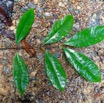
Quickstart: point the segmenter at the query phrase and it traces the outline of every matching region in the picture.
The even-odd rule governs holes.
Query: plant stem
[[[45,52],[46,51],[44,47],[41,47],[41,49]]]
[[[7,50],[10,49],[8,50],[16,49],[14,50],[25,49],[22,47],[13,47],[9,48],[0,48],[0,50]],[[32,48],[28,48],[26,47],[24,48],[30,49]]]
[[[60,46],[59,44],[59,47],[60,49],[64,49],[64,47],[62,43]]]

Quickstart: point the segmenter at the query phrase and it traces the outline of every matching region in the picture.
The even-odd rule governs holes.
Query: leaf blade
[[[72,37],[63,44],[76,47],[87,47],[102,41],[103,39],[104,41],[104,26],[95,26],[97,27],[93,27],[85,29],[79,32]]]
[[[59,91],[63,91],[66,85],[66,74],[61,64],[58,59],[48,52],[45,52],[45,62],[46,72],[49,79],[53,86],[59,90]]]
[[[68,36],[68,34],[72,29],[74,21],[74,19],[72,15],[69,15],[65,16],[65,17],[61,19],[56,22],[55,23],[52,27],[52,28],[48,34],[45,40],[44,44],[49,44],[54,43],[60,40],[66,36],[67,34]]]
[[[100,82],[101,80],[101,74],[96,64],[95,64],[87,57],[81,53],[75,51],[71,49],[65,48],[64,47],[64,51],[67,59],[70,63],[76,70],[77,72],[87,80],[91,82]]]
[[[21,56],[20,56],[17,54],[16,54],[14,59],[13,68],[14,68],[13,71],[13,76],[15,84],[17,88],[21,94],[22,95],[23,95],[29,83],[29,79],[28,70],[24,61]]]
[[[31,27],[34,22],[34,9],[30,9],[24,13],[19,22],[17,27],[16,32],[15,38],[16,40],[16,44],[19,44],[20,41],[25,38],[31,28]]]

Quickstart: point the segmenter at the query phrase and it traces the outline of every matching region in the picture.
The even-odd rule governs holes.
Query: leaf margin
[[[67,15],[62,18],[56,21],[55,23],[52,25],[52,27],[48,33],[48,35],[46,37],[44,41],[44,45],[47,45],[47,44],[52,44],[52,43],[55,43],[59,41],[69,34],[70,33],[73,27],[73,24],[74,24],[74,18],[73,15]],[[62,23],[60,24],[61,26],[60,27],[62,28],[63,24],[62,24],[64,21],[65,18],[67,18],[69,16],[69,18],[68,19],[71,19],[72,24],[71,24],[70,30],[68,32],[66,35],[61,37],[60,39],[57,40],[55,40],[53,42],[46,42],[51,40],[46,40],[51,38],[55,38],[55,35],[57,33],[57,30],[56,33],[53,32],[54,31],[54,29],[57,29],[55,27],[58,24],[59,25],[58,23]],[[51,36],[52,33],[55,34],[53,36]],[[59,38],[58,36],[57,38]],[[58,28],[59,29],[59,28]],[[59,30],[60,31],[60,30]],[[51,37],[50,36],[51,36]]]
[[[67,60],[74,68],[79,74],[81,76],[86,80],[90,81],[91,82],[101,82],[102,76],[100,71],[97,65],[89,58],[83,54],[79,52],[77,52],[72,49],[67,48],[63,48],[65,55]],[[70,51],[80,54],[86,58],[92,63],[93,63],[98,70],[99,74],[99,78],[96,78],[98,79],[94,81],[90,80],[89,80],[81,74],[79,73],[78,69],[77,70],[74,66],[74,64],[72,64],[72,59],[71,61],[67,59],[69,58],[66,56],[68,52],[65,52],[66,51]],[[78,65],[76,66],[78,67]],[[69,55],[70,55],[70,54],[69,53]],[[71,58],[71,57],[70,56],[70,58]]]
[[[28,33],[30,30],[34,22],[35,17],[34,14],[34,10],[35,9],[31,8],[27,10],[21,17],[18,24],[16,29],[15,40],[16,44],[18,45],[22,39],[24,39],[28,34]],[[26,18],[26,15],[29,15],[30,16],[31,14],[31,19],[32,17],[31,21],[32,22],[28,24],[30,25],[25,25],[26,28],[27,26],[28,30],[23,37],[23,34],[20,34],[22,33],[25,28],[21,28],[24,29],[20,31],[22,32],[20,32],[19,28],[20,30],[21,26],[20,28],[21,24],[24,26],[21,22],[23,22],[24,18],[27,19],[25,18],[29,19],[28,16]],[[24,23],[26,24],[26,22]],[[18,36],[19,34],[19,38]],[[21,35],[22,35],[22,36],[21,37]]]
[[[21,56],[17,53],[16,53],[14,58],[13,65],[13,70],[12,71],[14,83],[20,94],[23,95],[25,92],[29,84],[29,75],[27,66],[26,66],[25,62]],[[22,92],[21,92],[17,86],[15,79],[15,72],[14,74],[15,70],[14,67],[15,63],[15,59],[19,59],[17,60],[21,59],[24,64],[26,68],[27,73],[28,77],[27,75],[28,78],[28,82],[27,80],[28,84],[27,85]]]
[[[65,72],[65,71],[61,63],[55,56],[48,52],[47,51],[45,51],[44,59],[45,59],[45,67],[46,68],[45,70],[48,78],[48,79],[51,83],[53,86],[54,87],[57,89],[61,92],[64,91],[66,85],[67,76]],[[55,84],[53,84],[49,76],[48,76],[48,73],[47,73],[47,66],[46,65],[47,63],[46,63],[46,56],[49,57],[50,54],[53,58],[55,58],[61,66],[61,68],[63,70],[64,76],[66,77],[64,79],[65,79],[64,87],[59,88],[55,86]],[[48,55],[48,56],[47,55]],[[50,57],[51,58],[51,57]]]
[[[101,29],[103,29],[104,32],[104,25],[94,26],[94,27],[89,27],[89,28],[86,28],[78,32],[75,35],[68,39],[66,42],[63,43],[64,45],[67,45],[67,46],[78,47],[78,48],[84,48],[84,47],[88,47],[96,44],[99,43],[104,40],[104,38],[101,39],[101,37],[99,36],[100,37],[99,40],[96,42],[95,43],[91,43],[92,41],[90,41],[88,42],[88,40],[90,40],[90,38],[87,38],[87,41],[85,41],[86,39],[83,39],[83,42],[81,44],[85,44],[85,45],[78,45],[78,41],[76,43],[71,43],[71,41],[76,41],[77,39],[73,39],[76,38],[76,36],[81,36],[81,33],[82,33],[82,36],[85,34],[83,33],[85,31],[85,32],[90,32],[91,31],[91,32],[94,32],[93,30],[101,27]],[[94,36],[93,35],[91,35],[89,33],[90,37],[92,36],[92,39],[94,39]],[[96,41],[98,39],[98,37],[95,37],[95,40],[93,40],[93,41]],[[102,34],[102,38],[104,34]],[[101,35],[100,32],[99,35]],[[88,43],[88,44],[85,44],[85,43]],[[78,40],[80,40],[79,38]],[[84,41],[86,42],[84,43]],[[93,33],[94,34],[94,33]],[[96,34],[96,33],[95,33]],[[98,34],[97,35],[98,35]],[[82,39],[82,38],[81,38]]]

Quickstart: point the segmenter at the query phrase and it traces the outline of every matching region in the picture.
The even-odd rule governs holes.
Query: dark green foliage
[[[22,95],[23,95],[29,83],[29,76],[27,67],[24,61],[21,56],[20,56],[17,54],[16,54],[14,59],[13,68],[13,75],[15,84],[21,94]]]
[[[70,63],[76,70],[77,72],[87,80],[91,82],[101,82],[101,75],[100,71],[96,65],[90,59],[84,55],[71,49],[70,49],[63,47],[67,59]],[[57,58],[50,53],[46,51],[45,52],[45,57],[44,55],[45,61],[45,66],[47,75],[50,81],[54,87],[60,91],[63,91],[66,85],[66,74],[61,64]],[[74,36],[64,43],[66,45],[78,47],[85,47],[90,46],[99,42],[103,40],[104,38],[104,26],[98,26],[96,27],[88,28],[79,32],[76,34]],[[52,27],[45,40],[44,44],[49,44],[54,43],[59,41],[63,38],[68,35],[68,34],[72,29],[74,21],[74,19],[72,15],[68,15],[63,18],[57,21]],[[13,71],[14,81],[16,85],[16,86],[22,95],[24,93],[29,83],[28,71],[25,63],[21,57],[17,54],[16,55],[14,61],[13,67],[14,67]],[[21,40],[25,38],[29,31],[34,21],[34,11],[33,9],[29,9],[22,17],[18,25],[16,33],[16,44],[18,44]]]
[[[66,74],[61,64],[58,59],[48,52],[46,52],[45,55],[45,63],[46,71],[47,75],[53,86],[59,90],[59,91],[63,91],[66,85]]]
[[[65,17],[61,19],[56,22],[55,23],[52,27],[52,28],[48,34],[48,35],[45,40],[45,44],[49,44],[54,43],[60,40],[66,36],[68,35],[68,34],[72,29],[74,21],[74,19],[72,15],[69,15],[65,16]]]
[[[104,26],[98,26],[89,28],[86,29],[81,31],[74,35],[74,36],[64,43],[66,45],[78,47],[85,47],[90,46],[97,43],[102,41],[103,39],[104,41]]]
[[[19,44],[21,40],[25,38],[27,35],[32,26],[32,25],[34,22],[34,9],[29,9],[29,10],[25,12],[23,16],[21,18],[17,27],[16,32],[15,38],[16,42],[16,44]]]
[[[67,59],[70,63],[76,70],[77,72],[87,80],[91,82],[101,82],[101,74],[97,66],[88,58],[84,55],[71,49],[65,48],[64,47],[64,51]]]

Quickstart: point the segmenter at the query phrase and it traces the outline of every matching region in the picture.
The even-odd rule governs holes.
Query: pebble
[[[39,24],[37,23],[33,23],[32,27],[34,28],[38,27]]]
[[[37,54],[37,58],[39,61],[43,59],[42,53],[38,53],[40,54]]]
[[[100,13],[98,12],[94,12],[96,13],[93,13],[90,20],[88,25],[90,26],[88,27],[96,26],[100,25],[101,21],[100,16],[99,17]]]
[[[37,4],[38,2],[38,0],[34,0],[34,4]]]
[[[79,6],[77,6],[78,11],[80,9],[82,8]]]
[[[18,2],[18,4],[21,8],[23,6],[22,2]]]
[[[17,28],[14,26],[9,27],[10,30],[15,30]]]
[[[59,58],[61,57],[61,53],[57,52],[59,53],[52,54],[56,57]]]
[[[31,2],[28,3],[30,4],[26,5],[30,8],[34,8],[35,10],[36,6],[36,5]],[[37,1],[38,1],[39,0],[37,0]]]
[[[75,32],[79,31],[81,28],[81,23],[79,19],[77,22],[76,21],[73,28]]]
[[[46,12],[45,11],[44,16],[48,17],[52,16],[52,14],[48,12]]]
[[[31,8],[35,9],[36,7],[36,5],[34,3],[30,2],[29,3],[21,8],[21,11],[24,12]]]
[[[10,70],[6,65],[3,70],[5,74],[10,74]]]
[[[37,72],[38,71],[33,71],[30,75],[31,77],[35,77]]]
[[[61,7],[65,7],[64,3],[60,2],[59,3],[58,5]]]
[[[99,57],[100,56],[104,55],[104,49],[100,49],[98,52]]]
[[[77,15],[80,14],[80,10],[76,9],[75,12]]]
[[[101,67],[104,71],[104,64],[101,64]]]
[[[5,44],[7,48],[11,47],[12,43],[8,38]]]
[[[39,9],[38,7],[38,12],[41,13],[44,11],[42,7],[40,7]]]
[[[74,12],[74,9],[72,8],[68,8],[68,10],[73,16]]]
[[[38,44],[42,44],[41,43],[40,39],[38,39],[36,40]]]

